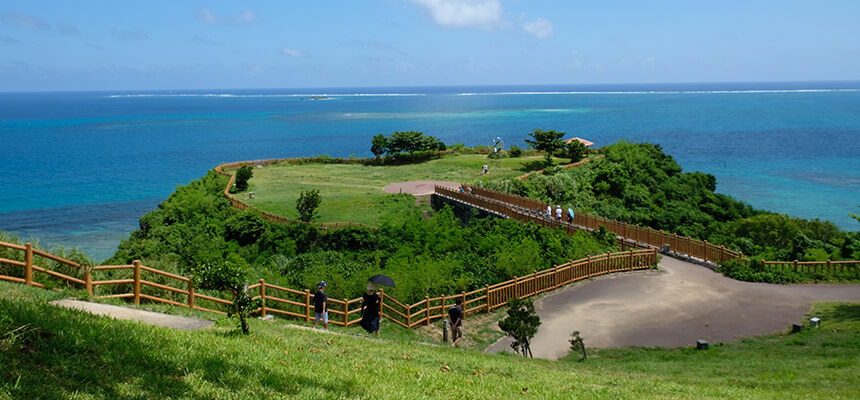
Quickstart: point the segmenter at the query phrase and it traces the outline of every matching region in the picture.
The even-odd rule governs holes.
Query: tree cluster
[[[446,149],[446,145],[437,138],[433,136],[425,136],[421,131],[397,131],[387,137],[383,134],[378,134],[372,138],[371,152],[379,159],[382,155],[387,154],[391,156],[399,154],[403,152],[408,152],[413,159],[416,152],[427,151],[440,151]]]

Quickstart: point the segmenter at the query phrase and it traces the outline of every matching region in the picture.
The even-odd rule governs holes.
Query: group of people
[[[377,285],[373,283],[368,283],[367,291],[363,296],[363,301],[361,311],[362,318],[359,324],[362,328],[378,337],[379,330],[380,310],[381,298],[377,291]],[[328,320],[328,300],[325,291],[327,285],[325,281],[320,281],[317,286],[318,290],[314,295],[314,308],[315,318],[313,327],[316,329],[318,323],[322,323],[323,329],[327,330]],[[451,324],[452,340],[452,347],[456,347],[456,344],[463,338],[463,327],[462,320],[464,314],[462,309],[463,299],[458,297],[455,301],[455,305],[448,309],[449,320]]]
[[[560,205],[557,205],[555,212],[555,217],[560,223],[563,218],[563,211]],[[546,214],[545,214],[547,219],[551,219],[553,216],[553,210],[551,205],[547,205]],[[568,208],[568,215],[567,217],[568,221],[567,222],[572,224],[574,219],[574,213],[572,209]]]
[[[377,285],[373,283],[368,283],[367,291],[363,296],[363,301],[361,311],[362,318],[360,324],[367,332],[378,336],[381,298],[377,292]],[[323,329],[327,329],[328,321],[328,300],[325,292],[327,285],[325,281],[320,281],[317,286],[318,290],[314,295],[314,308],[315,318],[313,327],[316,328],[318,323],[322,323]]]

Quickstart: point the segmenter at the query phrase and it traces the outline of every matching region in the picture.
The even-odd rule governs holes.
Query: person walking
[[[463,312],[462,307],[463,301],[462,297],[457,297],[453,306],[449,308],[448,313],[452,334],[452,347],[456,347],[456,344],[463,338],[463,324],[462,326]]]
[[[327,298],[325,291],[327,284],[323,281],[318,282],[318,291],[314,295],[314,309],[315,313],[314,330],[317,326],[317,323],[321,321],[325,330],[327,330],[328,321]]]
[[[365,329],[368,333],[372,333],[378,337],[379,329],[379,321],[380,317],[379,312],[379,307],[381,300],[380,296],[376,291],[377,287],[376,284],[368,283],[367,291],[363,296],[363,301],[361,311],[362,319],[361,317],[360,326]]]
[[[562,218],[562,213],[563,213],[562,209],[560,205],[557,205],[557,207],[555,211],[557,220],[560,222],[561,222]]]
[[[552,215],[552,209],[551,205],[548,204],[547,206],[546,217],[548,219],[550,219]]]

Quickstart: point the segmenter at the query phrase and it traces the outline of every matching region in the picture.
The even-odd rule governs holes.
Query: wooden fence
[[[774,270],[792,271],[798,273],[815,273],[838,274],[849,272],[860,267],[860,261],[833,261],[829,260],[825,261],[769,261],[761,260],[761,270],[769,269]]]
[[[139,305],[141,300],[163,303],[199,310],[220,313],[232,302],[226,298],[197,293],[192,279],[145,266],[137,261],[130,265],[99,266],[88,268],[35,249],[29,243],[24,246],[0,242],[0,246],[25,252],[25,262],[0,258],[0,264],[22,267],[24,278],[0,275],[0,279],[40,287],[46,287],[34,279],[33,272],[43,273],[85,289],[95,298],[125,298]],[[464,314],[487,312],[506,305],[510,298],[527,298],[584,279],[610,273],[651,268],[657,263],[657,250],[631,250],[622,252],[603,254],[569,262],[555,267],[468,292],[430,297],[413,304],[405,304],[381,291],[381,316],[405,328],[410,328],[446,318],[448,306],[453,305],[457,297],[464,298]],[[308,290],[297,290],[270,284],[261,279],[248,287],[254,299],[262,299],[262,307],[256,311],[263,316],[270,314],[301,319],[310,322],[313,314],[313,294]],[[349,299],[328,298],[329,323],[342,326],[355,326],[360,320],[361,298]],[[33,261],[34,254],[79,268],[82,279],[62,274],[37,266]],[[123,284],[127,292],[99,296],[97,288]],[[93,280],[93,275],[108,275],[116,271],[130,271],[130,278]],[[181,298],[171,299],[165,294],[172,294]]]
[[[576,213],[572,224],[567,222],[566,215],[561,221],[546,215],[547,207],[553,208],[551,204],[545,203],[538,200],[466,185],[462,185],[464,192],[443,187],[437,186],[436,193],[465,203],[470,204],[525,223],[532,222],[545,227],[561,227],[570,233],[580,229],[597,229],[602,225],[610,232],[635,243],[642,247],[661,247],[667,243],[672,251],[706,261],[718,263],[737,258],[744,258],[742,253],[703,241],[675,234],[583,213]]]

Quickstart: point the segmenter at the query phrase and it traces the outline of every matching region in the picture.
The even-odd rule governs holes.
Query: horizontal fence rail
[[[581,229],[593,230],[603,226],[610,232],[626,240],[637,244],[641,247],[654,247],[661,248],[666,244],[674,252],[710,262],[719,263],[732,259],[743,258],[743,254],[708,242],[652,229],[583,213],[577,213],[571,222],[566,214],[560,220],[555,217],[555,208],[551,204],[528,198],[466,185],[462,185],[463,191],[436,186],[436,193],[443,196],[493,212],[500,215],[526,223],[532,222],[540,226],[553,228],[560,227],[571,233]]]
[[[0,242],[0,246],[25,252],[25,262],[0,258],[0,263],[21,268],[26,278],[0,275],[0,279],[41,287],[46,286],[33,279],[33,272],[40,272],[84,289],[95,298],[126,298],[137,306],[143,301],[167,304],[223,314],[232,301],[222,293],[218,296],[198,293],[191,278],[148,267],[135,260],[131,265],[108,265],[85,268],[77,264],[34,249],[29,243],[24,246]],[[646,269],[657,264],[657,250],[631,250],[622,252],[601,254],[574,261],[528,275],[468,292],[426,298],[414,304],[405,304],[381,290],[380,316],[406,328],[411,328],[447,318],[447,310],[459,297],[464,300],[464,315],[487,312],[506,305],[510,298],[527,298],[584,279],[608,273]],[[267,283],[262,279],[247,288],[253,298],[262,300],[262,305],[257,311],[262,317],[271,314],[310,322],[313,314],[313,294],[308,290],[296,290]],[[349,327],[357,325],[361,319],[362,298],[340,299],[328,298],[329,324]],[[36,266],[33,262],[33,255],[45,257],[80,269],[81,279]],[[114,286],[119,293],[99,295],[99,288]]]

